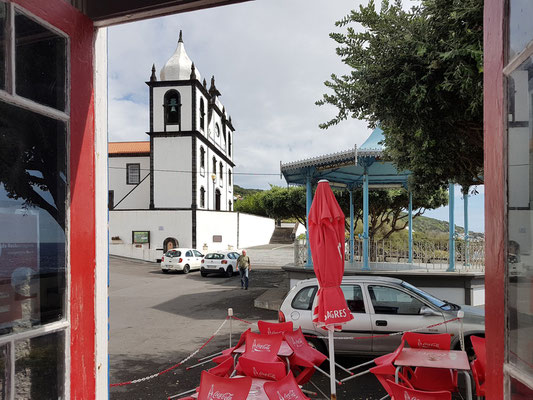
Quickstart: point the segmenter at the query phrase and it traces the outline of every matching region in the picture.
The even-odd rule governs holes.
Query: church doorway
[[[220,211],[221,207],[221,193],[219,189],[216,189],[215,196],[215,210]]]
[[[179,242],[174,238],[166,238],[163,243],[163,248],[165,253],[171,249],[179,247]]]

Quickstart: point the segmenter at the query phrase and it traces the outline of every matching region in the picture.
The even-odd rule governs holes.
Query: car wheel
[[[318,338],[311,338],[307,337],[307,340],[310,346],[311,347],[315,349],[328,356],[328,351],[326,346],[322,340]]]
[[[201,276],[203,277],[207,277],[208,275],[208,273],[201,271]]]
[[[228,277],[232,277],[233,275],[233,269],[230,265],[226,271],[226,276]]]
[[[184,273],[182,274],[188,274],[190,270],[190,267],[187,263],[183,268],[182,272]]]
[[[169,270],[167,269],[162,269],[162,271],[164,274],[168,274]]]
[[[464,342],[465,340],[465,350],[468,356],[468,358],[470,362],[474,360],[476,358],[475,354],[471,341],[470,337],[468,336],[469,337],[465,337]],[[458,350],[461,350],[460,345],[460,341],[456,346],[457,351]],[[482,336],[480,335],[474,335],[477,336]]]

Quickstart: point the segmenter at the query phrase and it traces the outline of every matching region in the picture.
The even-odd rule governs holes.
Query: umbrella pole
[[[330,384],[331,396],[331,400],[336,400],[337,396],[336,395],[335,369],[335,363],[334,344],[333,331],[333,327],[329,327],[328,332],[329,357],[330,365]]]

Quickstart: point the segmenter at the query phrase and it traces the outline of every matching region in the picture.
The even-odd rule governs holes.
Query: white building
[[[268,243],[274,228],[274,220],[233,213],[233,142],[234,128],[230,117],[219,99],[220,94],[212,76],[209,88],[200,73],[186,53],[181,32],[177,48],[160,72],[160,80],[157,79],[155,65],[148,83],[150,103],[150,120],[149,141],[109,143],[109,193],[111,254],[140,258],[152,261],[159,258],[163,250],[172,247],[193,247],[201,250],[244,247]],[[249,227],[243,225],[245,221],[253,225]]]

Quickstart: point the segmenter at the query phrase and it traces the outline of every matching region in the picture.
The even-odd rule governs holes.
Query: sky
[[[342,32],[342,28],[335,27],[335,23],[365,0],[258,0],[250,2],[181,14],[111,27],[108,31],[108,53],[109,141],[133,141],[148,140],[149,120],[149,102],[147,81],[154,63],[158,73],[175,50],[180,29],[182,30],[185,48],[200,74],[209,81],[214,74],[217,87],[222,94],[221,101],[232,118],[236,131],[234,135],[234,183],[242,187],[267,189],[270,185],[286,186],[286,182],[279,176],[280,162],[288,162],[349,149],[361,145],[371,132],[365,120],[347,120],[327,130],[320,129],[318,125],[336,116],[336,109],[331,106],[316,107],[315,102],[328,92],[323,83],[333,74],[341,75],[349,71],[335,52],[336,44],[328,35],[332,32]],[[478,188],[480,194],[470,199],[470,230],[484,231],[483,216],[483,191]],[[462,225],[462,203],[460,191],[456,190],[456,224]],[[427,216],[448,220],[448,207],[426,212]]]

